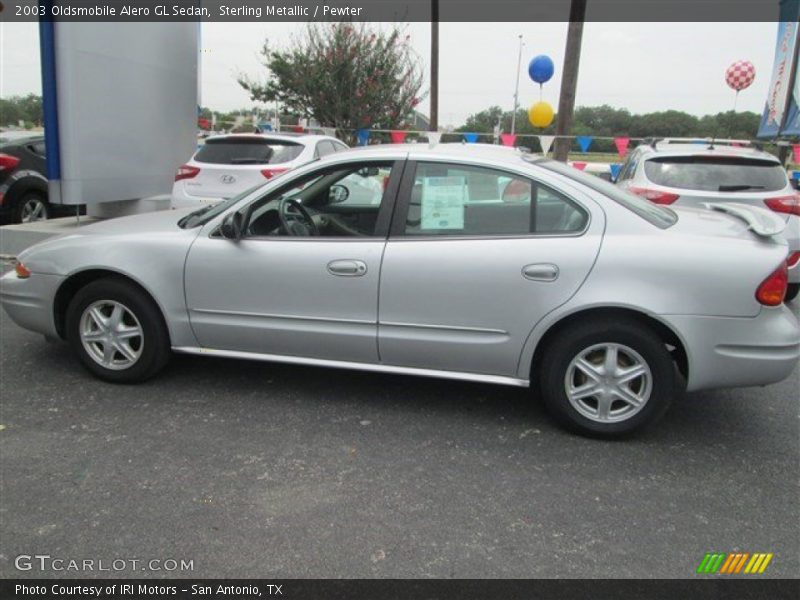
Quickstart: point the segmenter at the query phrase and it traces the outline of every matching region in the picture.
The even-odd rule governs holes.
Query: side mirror
[[[349,197],[350,193],[348,188],[343,185],[337,184],[333,184],[329,189],[328,200],[329,204],[339,204],[345,202]]]
[[[240,212],[236,211],[229,214],[224,218],[220,227],[220,234],[225,238],[231,240],[240,240],[243,233],[243,223],[244,217]]]

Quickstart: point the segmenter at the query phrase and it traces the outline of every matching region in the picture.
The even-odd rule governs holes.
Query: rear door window
[[[644,166],[647,177],[652,182],[663,186],[682,189],[716,192],[742,192],[777,191],[786,187],[788,183],[787,175],[779,163],[767,160],[738,157],[697,156],[680,156],[658,157],[647,160]]]
[[[240,164],[278,164],[291,161],[298,157],[303,151],[303,145],[295,142],[258,137],[233,137],[208,140],[195,155],[194,160],[202,163],[235,165]]]
[[[409,202],[404,234],[418,236],[448,236],[453,235],[482,236],[545,234],[577,234],[588,224],[588,213],[573,201],[555,190],[521,176],[478,166],[441,163],[418,163]]]

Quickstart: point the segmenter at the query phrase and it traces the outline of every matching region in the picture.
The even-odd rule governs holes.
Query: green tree
[[[15,96],[4,99],[0,99],[0,125],[9,126],[17,126],[21,120],[28,126],[41,126],[43,122],[43,118],[42,97],[34,94],[29,94],[26,96]]]
[[[332,24],[309,24],[305,34],[297,39],[286,49],[271,49],[267,40],[262,49],[262,61],[268,72],[267,81],[257,81],[242,75],[237,80],[250,94],[252,100],[263,102],[279,101],[288,112],[307,118],[315,118],[321,125],[350,130],[367,127],[399,128],[411,121],[415,108],[421,99],[422,76],[416,59],[401,28],[395,27],[387,33],[369,29],[365,24],[336,23]]]

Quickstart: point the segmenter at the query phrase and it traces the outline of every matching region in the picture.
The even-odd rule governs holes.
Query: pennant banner
[[[325,136],[334,137],[336,136],[336,128],[325,127],[323,128],[322,129],[323,133]]]
[[[393,144],[402,144],[405,140],[407,133],[406,131],[390,131],[390,137]]]
[[[577,169],[583,171],[587,165],[587,163],[585,162],[574,162],[573,161],[572,166]]]
[[[514,146],[517,138],[516,134],[502,133],[500,136],[501,141],[504,146]]]
[[[296,125],[291,127],[291,130],[296,133],[303,133],[304,131],[304,127],[301,125]]]
[[[427,132],[426,134],[429,142],[429,146],[432,147],[439,144],[442,134],[439,132]]]
[[[794,144],[792,145],[793,153],[793,162],[796,164],[800,164],[800,144]]]
[[[614,137],[614,143],[621,158],[626,155],[630,141],[630,137]]]
[[[576,138],[582,152],[586,153],[589,149],[593,140],[593,136],[579,136]]]
[[[370,129],[358,129],[357,132],[357,140],[359,146],[366,146],[368,142],[370,135]]]
[[[622,163],[613,163],[609,165],[610,173],[611,173],[612,181],[616,181],[618,177],[622,167]]]
[[[467,143],[476,143],[478,139],[479,135],[476,133],[464,133],[464,138]]]
[[[544,135],[540,135],[538,136],[542,151],[545,156],[549,151],[556,136]]]

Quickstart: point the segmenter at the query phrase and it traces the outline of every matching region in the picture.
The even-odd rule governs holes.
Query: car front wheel
[[[636,322],[610,318],[587,323],[576,323],[559,332],[546,349],[538,371],[540,393],[549,411],[560,423],[577,432],[588,435],[610,437],[626,435],[654,422],[663,415],[678,390],[675,366],[663,341],[645,326]]]
[[[69,342],[85,367],[96,376],[107,381],[118,383],[130,383],[143,381],[155,375],[168,361],[170,354],[168,334],[159,309],[146,293],[135,286],[122,280],[112,278],[94,281],[78,291],[68,306],[66,324]]]

